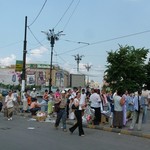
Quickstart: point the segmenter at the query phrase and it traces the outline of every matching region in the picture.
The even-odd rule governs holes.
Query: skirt
[[[114,111],[113,124],[114,127],[117,127],[122,128],[123,126],[123,111]]]

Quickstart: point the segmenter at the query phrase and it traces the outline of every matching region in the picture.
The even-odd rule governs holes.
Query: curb
[[[146,138],[150,139],[150,134],[141,133],[138,131],[129,131],[125,129],[119,129],[107,127],[99,126],[89,125],[83,124],[83,127],[92,129],[96,129],[105,131],[110,132],[114,132],[120,134],[130,135],[139,137]],[[68,120],[67,124],[71,125],[75,124],[73,123],[69,121]]]

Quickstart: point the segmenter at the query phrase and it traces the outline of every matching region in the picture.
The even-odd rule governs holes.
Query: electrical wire
[[[90,45],[83,45],[85,46],[81,46],[74,49],[70,50],[57,54],[58,55],[62,55],[70,52],[75,51],[82,48],[89,46]]]
[[[29,26],[32,26],[38,18],[40,15],[46,4],[47,0],[45,0],[44,4],[43,5],[35,19],[33,21]]]
[[[40,45],[44,47],[44,45],[39,41],[31,30],[29,26],[28,27],[28,28],[30,32],[35,39]]]
[[[63,29],[63,32],[65,30],[71,19],[77,8],[80,2],[80,0],[79,0],[75,7],[68,20]]]
[[[92,43],[89,44],[92,45],[93,45],[107,42],[120,39],[129,37],[138,35],[150,32],[150,30],[145,30],[145,31],[134,33],[122,36],[114,38],[109,39],[96,42]]]
[[[66,39],[61,39],[61,40],[72,43],[81,44],[85,44],[89,45],[91,43],[84,42],[78,41],[80,42],[74,41],[73,41]]]
[[[11,43],[7,45],[0,47],[0,49],[8,47],[21,43],[23,41],[19,41],[17,42]]]
[[[70,8],[74,1],[75,0],[72,0],[68,7],[60,19],[57,23],[54,28],[56,28],[63,18],[67,12]]]
[[[64,62],[71,66],[73,66],[73,64],[68,64],[68,62],[60,56],[56,54],[58,53],[54,50],[55,54],[56,52],[55,56],[57,57],[57,56]]]
[[[71,50],[66,51],[62,53],[60,53],[57,55],[62,55],[67,53],[81,49],[88,46],[95,45],[103,43],[112,41],[120,39],[129,37],[138,35],[146,33],[149,33],[150,31],[150,30],[145,30],[145,31],[134,33],[122,36],[118,37],[105,40],[95,42],[91,43],[87,43],[87,45],[81,46],[82,47],[75,48]],[[72,41],[72,42],[80,44],[79,43],[79,42]],[[66,41],[71,42],[70,40],[66,40]]]

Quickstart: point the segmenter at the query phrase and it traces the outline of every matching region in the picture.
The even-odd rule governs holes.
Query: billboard
[[[19,72],[15,72],[15,70],[13,69],[1,69],[0,74],[0,83],[7,85],[8,84],[13,85],[17,85],[21,83],[21,73]]]
[[[27,82],[26,80],[27,84],[28,85],[35,85],[35,75],[27,75]]]

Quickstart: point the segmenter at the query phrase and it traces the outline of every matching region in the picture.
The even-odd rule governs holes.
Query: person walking
[[[63,91],[62,90],[61,95],[59,107],[59,111],[57,113],[57,117],[55,123],[55,127],[57,130],[60,123],[61,118],[62,119],[63,129],[64,133],[65,132],[67,131],[66,126],[67,112],[66,111],[67,101],[66,96],[65,98],[66,93],[67,92]]]
[[[7,110],[7,114],[8,120],[12,120],[13,113],[14,109],[14,102],[15,100],[11,89],[8,94],[5,98],[5,101],[4,105]]]
[[[76,96],[73,103],[76,108],[74,112],[74,113],[76,117],[77,121],[73,126],[69,128],[70,133],[72,134],[78,126],[79,136],[84,136],[84,132],[82,124],[82,107],[80,105],[80,98],[81,94],[78,92],[77,91]]]

